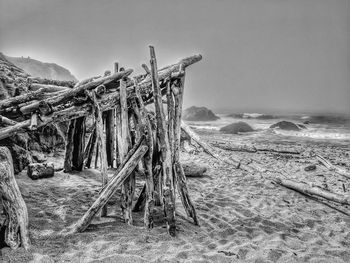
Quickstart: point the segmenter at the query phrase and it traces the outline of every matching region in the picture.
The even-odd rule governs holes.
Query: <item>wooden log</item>
[[[137,100],[133,100],[132,103],[133,108],[141,127],[140,128],[145,135],[146,140],[146,144],[148,147],[148,151],[144,157],[145,177],[145,203],[144,224],[147,229],[153,228],[153,212],[155,203],[154,196],[154,180],[152,167],[153,161],[153,153],[154,147],[153,134],[151,126],[148,115],[146,110],[139,90],[137,84],[135,87],[135,92]]]
[[[74,141],[75,123],[75,119],[73,120],[71,120],[69,124],[68,129],[65,146],[65,151],[64,168],[64,172],[67,173],[72,171],[73,169],[72,163],[74,147],[73,139]]]
[[[71,233],[84,231],[90,223],[93,217],[97,214],[100,209],[106,205],[108,201],[113,195],[117,189],[128,177],[133,172],[137,165],[148,149],[148,147],[144,145],[139,145],[139,146],[132,156],[127,160],[127,162],[122,164],[120,169],[118,169],[116,173],[101,192],[99,196],[92,205],[89,209],[84,215],[72,228]]]
[[[325,166],[328,170],[333,171],[347,178],[350,178],[350,172],[347,172],[346,170],[336,166],[330,163],[330,162],[320,155],[317,154],[316,157],[319,162]]]
[[[18,124],[17,123],[17,122],[10,119],[4,116],[1,116],[0,114],[0,125],[4,125],[9,126]]]
[[[13,97],[6,99],[0,101],[0,112],[4,112],[7,109],[13,106],[16,106],[22,103],[24,103],[33,100],[42,100],[40,99],[44,98],[44,89],[40,89],[38,90],[33,92],[29,92],[25,94],[18,96]]]
[[[73,141],[71,142],[73,145],[72,162],[72,166],[73,170],[80,171],[84,170],[83,169],[84,159],[85,137],[86,129],[86,125],[85,123],[86,117],[82,117],[75,119],[75,125],[74,130]]]
[[[150,54],[151,58],[150,62],[151,66],[151,72],[153,92],[154,100],[155,104],[155,108],[157,123],[157,130],[158,136],[160,140],[160,145],[162,157],[162,164],[163,176],[162,180],[163,192],[163,207],[165,216],[167,220],[167,227],[168,233],[172,236],[176,236],[175,213],[175,197],[174,190],[172,164],[172,159],[165,117],[160,89],[159,84],[159,78],[157,68],[157,63],[154,48],[153,46],[150,46]]]
[[[94,104],[94,114],[96,126],[96,133],[97,141],[99,152],[99,156],[101,165],[102,187],[102,188],[108,183],[107,164],[106,149],[106,145],[105,143],[106,141],[103,129],[103,125],[102,114],[101,110],[98,104],[95,92],[94,91],[89,94],[89,95]],[[107,206],[103,206],[101,212],[101,216],[103,217],[107,216]]]
[[[175,105],[173,95],[173,93],[171,89],[171,83],[169,80],[167,83],[167,95],[166,93],[167,99],[167,109],[168,113],[167,120],[167,125],[169,141],[171,154],[172,162],[174,162],[174,155],[175,149],[174,151],[175,145],[174,130],[176,123],[177,122],[173,119],[176,118],[175,113]],[[174,189],[176,184],[174,182]],[[180,117],[181,119],[181,114]]]
[[[71,88],[75,87],[73,86],[78,82],[74,81],[58,80],[47,79],[36,77],[28,77],[28,78],[32,83],[43,84],[50,85],[63,86]]]
[[[37,113],[33,113],[31,117],[31,122],[29,128],[31,130],[37,130],[38,124],[38,115]]]
[[[174,134],[174,156],[173,167],[177,184],[178,191],[180,195],[181,200],[187,215],[193,219],[195,225],[199,225],[198,221],[195,208],[193,204],[189,195],[187,187],[186,178],[183,168],[180,162],[180,151],[181,129],[181,120],[183,100],[184,89],[185,73],[182,78],[178,80],[178,87],[174,86],[173,92],[175,99],[175,107],[173,111],[174,126],[173,130]],[[179,68],[182,69],[182,67]]]
[[[89,168],[91,167],[91,163],[94,150],[94,149],[96,146],[96,124],[94,123],[92,132],[91,133],[89,137],[88,142],[84,151],[84,163],[85,167]]]
[[[142,68],[145,70],[146,74],[149,74],[150,76],[151,72],[147,65],[146,64],[142,64]]]
[[[110,110],[106,112],[105,131],[106,129],[106,141],[107,159],[107,165],[113,168],[114,167],[114,163],[115,157],[114,158],[115,152],[115,110]]]
[[[5,239],[0,241],[6,244],[13,249],[15,249],[22,245],[27,251],[30,247],[28,216],[27,208],[17,184],[14,176],[13,161],[9,149],[0,146],[0,195],[5,215],[5,220],[3,226],[5,230]]]
[[[121,141],[117,143],[119,143],[121,147],[120,157],[122,162],[130,148],[130,141],[128,117],[127,95],[126,88],[126,82],[123,78],[120,82],[120,107],[121,115],[120,113],[121,121]],[[124,182],[122,189],[121,204],[122,212],[124,219],[127,224],[131,225],[133,224],[132,209],[132,202],[134,194],[135,188],[135,175],[131,174]]]
[[[302,193],[308,195],[314,196],[318,196],[331,201],[342,204],[349,205],[350,205],[350,196],[342,195],[330,192],[319,187],[300,182],[296,182],[291,180],[283,179],[278,178],[278,179],[273,180],[278,184],[288,188]]]
[[[79,86],[84,85],[88,83],[93,81],[94,80],[98,79],[102,77],[101,75],[97,76],[96,76],[88,78],[78,82],[74,85],[74,89],[75,88]]]
[[[194,141],[200,146],[202,147],[204,151],[216,159],[222,161],[222,158],[219,156],[217,154],[213,148],[210,145],[203,141],[201,139],[184,121],[181,121],[181,129]]]
[[[38,90],[43,89],[45,93],[50,93],[60,91],[67,91],[71,88],[64,86],[51,85],[45,84],[40,84],[34,83],[30,85],[29,88],[30,91],[34,91]]]

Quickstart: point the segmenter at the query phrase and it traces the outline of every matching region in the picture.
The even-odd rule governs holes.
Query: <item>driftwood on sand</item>
[[[0,147],[0,197],[1,195],[5,216],[5,220],[3,226],[5,234],[4,241],[8,246],[14,249],[20,246],[24,247],[25,249],[29,249],[30,245],[28,223],[28,214],[26,205],[22,197],[14,176],[13,163],[11,155],[9,150],[5,147]]]
[[[336,202],[341,204],[350,205],[350,196],[342,195],[335,193],[330,192],[323,189],[319,187],[311,185],[301,182],[296,182],[291,180],[283,179],[275,179],[277,180],[273,180],[278,184],[283,186],[289,188],[307,195],[321,197],[330,201]]]

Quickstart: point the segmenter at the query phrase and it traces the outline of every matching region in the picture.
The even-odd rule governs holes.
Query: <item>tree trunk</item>
[[[16,182],[14,175],[12,158],[9,150],[4,147],[0,147],[0,194],[5,214],[5,219],[4,224],[1,228],[5,228],[5,238],[4,242],[10,247],[14,249],[22,245],[26,250],[30,248],[30,243],[28,227],[28,214],[26,205],[22,197],[19,189]]]

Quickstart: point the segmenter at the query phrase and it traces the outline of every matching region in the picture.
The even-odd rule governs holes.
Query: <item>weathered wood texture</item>
[[[175,215],[175,199],[173,179],[172,163],[172,159],[171,152],[168,135],[168,131],[166,125],[165,115],[163,106],[162,101],[162,97],[159,85],[159,78],[157,68],[157,63],[154,48],[150,45],[150,54],[151,58],[150,62],[151,66],[151,72],[153,92],[157,124],[157,133],[160,141],[160,145],[162,158],[162,173],[163,177],[162,181],[163,191],[163,207],[165,216],[167,220],[167,229],[169,234],[173,236],[177,235],[176,234]]]
[[[13,163],[10,151],[5,147],[0,147],[0,195],[1,197],[5,215],[5,219],[4,223],[2,227],[5,228],[5,240],[3,240],[7,245],[13,249],[14,249],[22,245],[25,249],[29,249],[30,245],[29,233],[28,224],[28,214],[26,205],[22,197],[14,176]]]

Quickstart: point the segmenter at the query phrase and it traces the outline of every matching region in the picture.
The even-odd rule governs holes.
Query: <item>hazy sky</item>
[[[185,106],[206,106],[216,110],[221,109],[232,109],[232,111],[273,111],[292,112],[299,111],[338,112],[350,113],[350,0],[189,0],[185,1],[155,0],[124,1],[106,0],[0,0],[0,51],[10,56],[28,56],[46,62],[54,62],[67,68],[79,79],[103,73],[106,69],[112,69],[113,62],[117,61],[140,72],[140,65],[149,61],[148,44],[154,44],[160,66],[174,62],[183,57],[199,53],[203,55],[203,60],[190,68],[186,78]]]

